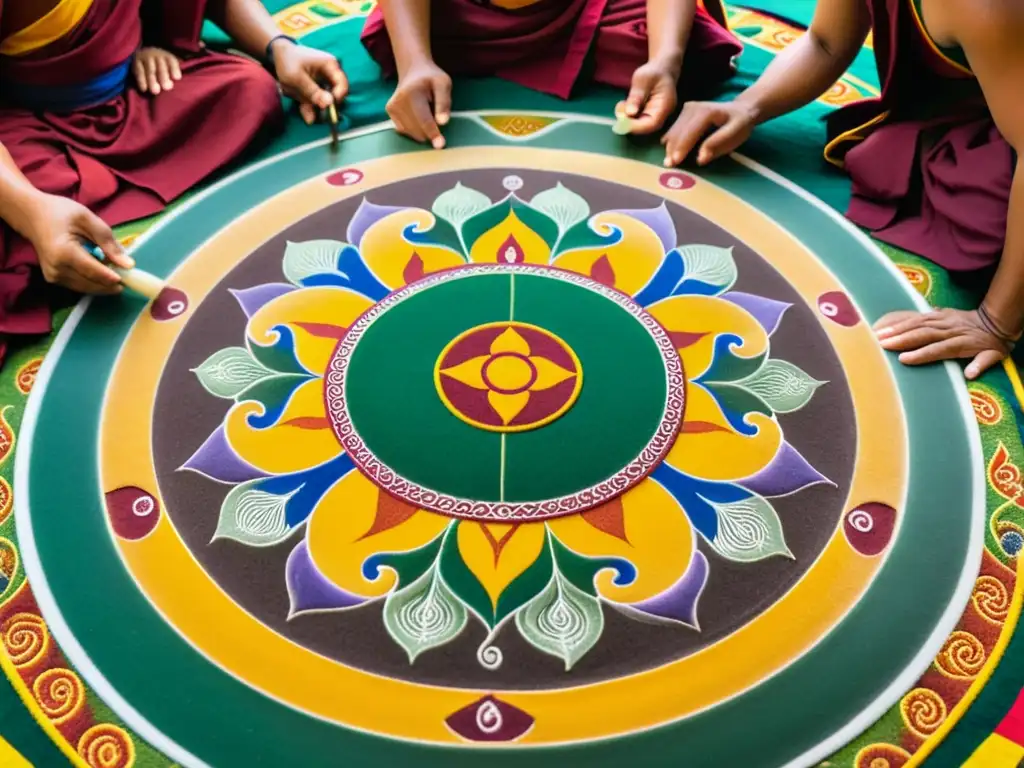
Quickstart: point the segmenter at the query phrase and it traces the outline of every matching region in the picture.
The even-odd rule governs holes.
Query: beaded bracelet
[[[1006,346],[1008,352],[1015,348],[1019,336],[1016,338],[1010,336],[1001,331],[990,315],[983,303],[979,305],[977,312],[982,324],[988,332]]]
[[[272,48],[275,42],[282,40],[288,41],[294,45],[298,45],[298,42],[292,37],[284,34],[280,34],[275,36],[267,43],[264,56],[266,68],[276,77],[276,68]]]

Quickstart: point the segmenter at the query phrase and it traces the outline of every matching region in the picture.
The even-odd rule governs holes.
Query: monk
[[[666,165],[677,165],[697,147],[697,163],[702,165],[741,146],[757,124],[800,107],[823,94],[850,64],[872,30],[878,68],[883,84],[882,97],[847,106],[831,116],[825,158],[846,169],[852,179],[852,199],[847,216],[879,239],[928,258],[951,271],[978,270],[998,264],[987,294],[976,311],[937,309],[928,313],[904,312],[884,316],[875,327],[884,348],[900,352],[899,360],[909,366],[956,358],[968,359],[965,375],[972,380],[1008,355],[1024,329],[1024,176],[1018,154],[1024,143],[1024,4],[1018,0],[819,0],[809,32],[780,54],[759,80],[730,103],[689,103],[665,137]]]
[[[398,75],[398,85],[386,108],[399,132],[440,149],[445,143],[440,129],[450,119],[452,76],[496,76],[548,94],[567,99],[586,69],[592,81],[630,91],[619,109],[634,119],[633,133],[652,133],[661,127],[682,99],[696,96],[729,77],[742,46],[727,30],[721,0],[644,0],[382,0],[367,20],[362,42],[388,76]]]
[[[0,0],[0,360],[10,335],[47,333],[51,327],[50,311],[41,278],[82,293],[115,293],[121,290],[118,274],[85,251],[84,243],[95,243],[112,265],[131,268],[109,226],[156,213],[181,194],[234,159],[250,145],[281,126],[283,115],[278,87],[298,101],[305,120],[312,120],[317,110],[345,97],[348,85],[337,61],[327,54],[299,46],[279,32],[260,0]],[[205,50],[198,37],[205,13],[233,37],[240,48],[267,62],[278,82],[258,62]]]

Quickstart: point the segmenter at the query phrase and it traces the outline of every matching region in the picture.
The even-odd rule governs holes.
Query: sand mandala
[[[659,168],[657,150],[632,146],[595,119],[523,117],[534,129],[505,134],[500,118],[467,113],[453,119],[444,152],[424,151],[381,127],[353,133],[335,158],[320,143],[278,156],[227,180],[165,220],[138,244],[137,259],[180,290],[174,311],[127,298],[79,307],[39,372],[18,455],[18,531],[28,574],[43,614],[84,685],[148,742],[182,765],[334,765],[343,753],[352,764],[449,766],[555,760],[618,766],[643,750],[669,765],[812,765],[852,740],[901,699],[923,723],[930,703],[905,697],[953,630],[977,578],[984,507],[974,417],[955,368],[904,369],[877,349],[869,325],[886,310],[917,306],[914,294],[872,244],[807,195],[740,157],[699,175]]]

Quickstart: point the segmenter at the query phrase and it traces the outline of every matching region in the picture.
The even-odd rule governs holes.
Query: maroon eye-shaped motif
[[[860,316],[847,294],[840,291],[833,291],[821,295],[818,299],[818,307],[821,314],[840,325],[850,327],[857,325],[860,321]]]

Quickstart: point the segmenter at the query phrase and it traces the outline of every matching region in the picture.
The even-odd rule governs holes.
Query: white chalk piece
[[[633,119],[623,116],[617,116],[616,120],[612,127],[613,132],[618,135],[627,135],[632,132],[633,124]]]
[[[122,284],[127,288],[149,299],[155,299],[165,287],[165,282],[159,278],[149,273],[139,269],[126,269],[110,266],[121,278]]]

